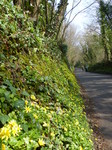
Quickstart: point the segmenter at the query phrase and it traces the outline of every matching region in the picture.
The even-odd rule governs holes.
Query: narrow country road
[[[80,83],[85,89],[87,93],[87,94],[93,102],[94,103],[95,115],[97,117],[99,124],[99,128],[104,137],[104,138],[107,142],[109,144],[110,148],[109,150],[112,150],[112,75],[105,75],[93,73],[85,72],[80,69],[76,69],[75,72],[75,76],[76,74],[77,79],[79,79]]]

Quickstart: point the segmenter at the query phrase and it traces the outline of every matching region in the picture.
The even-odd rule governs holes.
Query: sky
[[[94,22],[94,20],[92,16],[96,14],[96,9],[95,9],[97,5],[96,4],[92,6],[84,12],[83,12],[78,15],[77,16],[72,23],[77,28],[78,32],[84,32],[84,30],[87,25],[88,24],[92,24],[90,23]],[[75,14],[81,10],[89,5],[93,2],[95,1],[93,0],[82,0],[80,4],[75,8],[71,16],[71,20]],[[68,0],[69,4],[68,5],[67,11],[68,11],[72,8],[72,4],[73,0]],[[78,4],[76,3],[80,0],[75,0],[75,4]],[[69,16],[68,14],[67,19]]]

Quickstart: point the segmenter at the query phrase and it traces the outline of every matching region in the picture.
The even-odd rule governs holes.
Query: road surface
[[[76,74],[77,80],[78,78],[81,84],[85,89],[87,93],[87,94],[93,102],[94,103],[95,115],[97,117],[99,124],[99,128],[101,132],[102,133],[104,138],[108,143],[110,147],[110,149],[108,150],[112,150],[112,75],[105,75],[94,73],[85,72],[80,69],[76,69],[75,72],[75,76]]]

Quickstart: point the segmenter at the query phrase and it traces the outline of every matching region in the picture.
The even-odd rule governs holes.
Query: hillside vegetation
[[[112,74],[112,62],[100,62],[102,63],[98,63],[92,66],[89,66],[88,71],[98,73],[111,74]]]
[[[2,150],[40,150],[38,149],[47,150],[45,149],[53,150],[93,150],[93,143],[91,140],[91,136],[92,132],[87,121],[86,115],[84,111],[83,112],[84,106],[83,101],[80,95],[80,90],[78,85],[74,76],[68,68],[66,64],[62,58],[62,54],[56,41],[52,39],[44,37],[44,35],[40,34],[38,28],[34,29],[33,24],[26,15],[23,15],[22,10],[18,7],[13,6],[13,5],[5,0],[1,0],[0,3],[0,71],[0,146]]]

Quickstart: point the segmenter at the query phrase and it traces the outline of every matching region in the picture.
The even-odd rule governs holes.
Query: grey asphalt
[[[86,72],[81,70],[82,69],[76,69],[75,71],[75,75],[78,80],[79,78],[79,80],[81,84],[85,89],[87,93],[87,94],[93,102],[94,104],[95,116],[97,117],[99,124],[99,128],[101,132],[102,133],[105,140],[111,148],[107,150],[112,150],[112,75],[108,75],[93,73]]]

